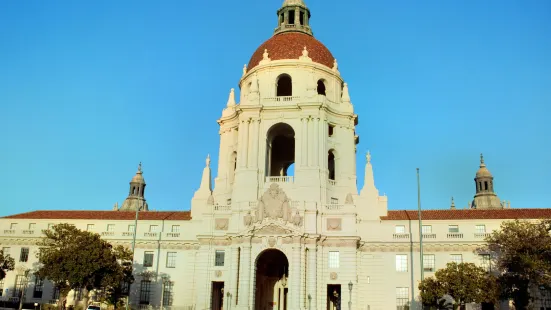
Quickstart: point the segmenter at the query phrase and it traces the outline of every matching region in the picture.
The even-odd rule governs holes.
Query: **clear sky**
[[[256,48],[270,37],[277,22],[276,12],[283,0],[191,1],[100,0],[94,1],[0,1],[0,216],[39,209],[87,209],[110,210],[115,202],[122,203],[128,192],[128,183],[142,160],[149,207],[158,210],[188,210],[193,192],[198,188],[206,155],[210,152],[214,168],[217,164],[219,138],[217,120],[226,103],[229,89],[237,86],[243,68]],[[349,85],[351,98],[359,117],[358,184],[361,189],[367,149],[372,152],[376,186],[389,197],[389,209],[413,209],[417,207],[415,167],[421,168],[422,204],[425,209],[449,208],[451,195],[462,208],[474,196],[474,179],[481,151],[495,179],[495,187],[501,199],[509,200],[515,208],[551,207],[551,21],[551,1],[472,0],[380,1],[354,0],[306,0],[312,12],[311,24],[316,38],[323,42],[338,60],[341,73]]]

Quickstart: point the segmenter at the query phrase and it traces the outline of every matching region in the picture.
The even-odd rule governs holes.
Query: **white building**
[[[4,251],[15,257],[18,266],[30,268],[35,261],[36,241],[51,224],[69,222],[84,230],[95,231],[114,244],[130,245],[136,232],[135,270],[136,280],[132,286],[131,304],[158,307],[162,304],[174,309],[334,309],[337,301],[346,309],[350,301],[352,309],[395,309],[415,301],[420,277],[419,224],[416,210],[388,211],[386,196],[381,196],[375,185],[370,154],[365,169],[365,184],[359,191],[356,184],[356,144],[360,141],[354,130],[358,122],[347,86],[330,51],[313,37],[309,24],[310,12],[302,0],[286,0],[278,12],[278,25],[273,36],[255,51],[239,82],[241,91],[238,104],[232,89],[220,120],[219,164],[212,189],[210,159],[207,158],[200,185],[191,202],[191,211],[171,212],[149,211],[145,198],[145,182],[140,168],[130,183],[129,196],[120,208],[116,205],[113,211],[37,211],[0,218],[0,243]],[[482,160],[475,179],[476,194],[470,209],[456,209],[423,211],[424,275],[428,277],[451,261],[467,261],[485,264],[486,260],[472,252],[483,242],[483,238],[505,220],[551,218],[551,209],[513,209],[495,195],[492,176]],[[49,282],[42,283],[31,277],[25,296],[28,302],[56,302],[55,290]],[[20,271],[12,271],[1,283],[2,300],[16,300],[25,285]],[[81,297],[78,291],[70,296],[69,304],[78,302]],[[137,230],[134,225],[135,211],[140,208]],[[288,175],[292,164],[295,174]]]

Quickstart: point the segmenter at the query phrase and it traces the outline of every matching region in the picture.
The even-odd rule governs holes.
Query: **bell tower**
[[[485,164],[483,154],[480,154],[480,165],[478,170],[474,179],[475,183],[476,193],[472,205],[472,209],[498,209],[505,208],[506,206],[505,202],[502,203],[497,195],[494,191],[494,184],[493,182],[494,178],[492,174],[488,169]]]
[[[259,46],[243,69],[239,85],[238,101],[234,88],[230,90],[228,101],[218,122],[220,126],[220,143],[218,172],[214,182],[213,196],[214,204],[231,204],[231,210],[235,207],[244,210],[255,203],[274,183],[284,191],[294,205],[317,207],[344,204],[348,195],[357,195],[356,176],[356,144],[360,141],[354,130],[359,120],[354,112],[347,86],[340,74],[337,61],[326,47],[314,37],[309,24],[311,12],[302,0],[286,0],[277,12],[277,27],[272,37]]]

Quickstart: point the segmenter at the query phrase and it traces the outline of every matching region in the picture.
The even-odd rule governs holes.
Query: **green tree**
[[[14,270],[15,264],[15,262],[13,258],[9,255],[4,255],[3,251],[1,249],[0,251],[0,280],[4,279],[5,277],[7,272],[10,271]]]
[[[419,285],[422,302],[427,307],[438,307],[438,301],[443,295],[447,294],[453,297],[458,305],[468,303],[493,303],[497,301],[498,297],[498,288],[496,278],[481,268],[472,263],[459,263],[452,262],[447,264],[446,268],[437,270],[434,277],[425,278]]]
[[[492,233],[486,240],[487,244],[479,249],[479,253],[486,253],[491,255],[494,269],[499,275],[502,297],[512,299],[516,309],[527,309],[532,299],[530,291],[539,287],[551,288],[551,220],[544,220],[535,222],[516,220],[502,223],[500,229]]]
[[[40,265],[36,275],[42,278],[46,278],[55,283],[60,288],[60,305],[64,305],[68,292],[72,289],[101,290],[108,295],[117,293],[125,281],[131,283],[133,279],[132,274],[132,253],[122,246],[114,247],[97,234],[80,230],[71,224],[59,224],[54,226],[49,230],[45,231],[45,236],[39,244],[41,248],[38,254]],[[121,298],[118,294],[116,298]]]

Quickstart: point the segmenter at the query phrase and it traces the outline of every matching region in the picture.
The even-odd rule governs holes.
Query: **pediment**
[[[262,222],[264,223],[257,224],[249,228],[248,233],[255,235],[292,235],[297,233],[296,230],[288,226],[283,223],[271,222]]]

